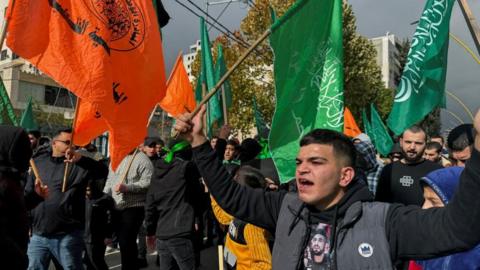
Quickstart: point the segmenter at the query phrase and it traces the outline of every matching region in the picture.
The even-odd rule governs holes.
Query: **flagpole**
[[[10,14],[6,16],[4,25],[3,26],[1,32],[2,30],[0,37],[0,48],[3,49],[3,46],[6,38],[6,34],[7,32],[8,26],[10,22],[9,17],[10,19],[11,14]],[[15,5],[15,0],[11,0],[11,9],[10,9],[13,14],[13,9]]]
[[[269,27],[255,42],[255,43],[250,46],[247,50],[233,65],[222,77],[212,89],[208,93],[202,100],[195,109],[190,116],[190,120],[197,115],[203,105],[205,105],[216,92],[220,89],[223,84],[231,75],[256,48],[272,33],[271,29]],[[177,138],[178,132],[175,130],[172,135]]]
[[[208,129],[207,124],[207,119],[209,116],[208,112],[209,110],[208,105],[207,107],[207,112],[206,116],[203,120],[204,132],[204,134],[207,134]],[[202,82],[202,97],[203,97],[202,101],[204,100],[207,93],[206,93],[207,91],[205,82]],[[201,102],[197,107],[198,108],[202,106]],[[195,111],[194,109],[193,115],[195,115]],[[176,137],[175,135],[174,137]],[[192,117],[193,119],[193,116]]]
[[[462,11],[462,13],[466,21],[469,30],[471,34],[478,52],[480,55],[480,29],[472,12],[468,4],[467,0],[458,0],[459,5]]]
[[[7,31],[10,21],[10,16],[6,16],[4,25],[3,26],[1,30],[0,39],[0,48],[4,49],[3,48],[3,46],[5,42]],[[40,177],[38,169],[33,159],[32,157],[29,162],[33,172],[37,182],[38,180],[43,187],[44,185],[44,184]],[[15,5],[15,0],[11,0],[11,7],[10,9],[12,13]]]
[[[222,105],[223,109],[224,123],[226,125],[228,125],[228,116],[226,100],[225,93],[225,88],[223,84],[222,87]]]
[[[128,173],[135,158],[139,151],[139,147],[136,147],[136,148],[131,159],[130,159],[125,172],[122,177],[120,184],[123,184],[125,181],[128,175]],[[150,125],[153,118],[155,112],[157,108],[158,104],[156,104],[150,116],[146,126],[148,130],[148,128]]]
[[[162,119],[162,123],[161,132],[161,137],[164,139],[165,138],[164,135],[165,119],[165,111],[162,110],[162,117],[161,115]]]
[[[76,105],[75,106],[74,117],[72,123],[72,128],[71,139],[71,143],[70,147],[73,147],[74,135],[75,135],[74,128],[76,125],[77,118],[78,114],[78,109],[80,102],[80,97],[77,97]],[[70,166],[70,162],[66,162],[65,165],[64,176],[62,186],[62,192],[65,192],[66,190],[66,184],[69,172]]]

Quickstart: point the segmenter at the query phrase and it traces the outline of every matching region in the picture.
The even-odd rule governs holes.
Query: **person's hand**
[[[202,106],[201,110],[198,113],[193,119],[189,120],[191,115],[192,114],[183,114],[178,117],[175,124],[175,129],[178,133],[180,137],[188,141],[194,147],[198,146],[202,144],[206,141],[205,135],[203,133],[203,119],[205,115],[206,107]]]
[[[116,194],[121,193],[126,193],[128,191],[128,187],[125,184],[121,183],[116,185],[115,184],[114,191],[118,193]]]
[[[195,232],[198,232],[200,227],[199,228],[199,224],[197,222],[196,224],[195,222],[194,227]]]
[[[72,163],[78,162],[81,159],[82,155],[73,149],[72,148],[68,148],[65,153],[65,158],[66,156],[65,162]]]
[[[150,251],[154,251],[156,247],[156,239],[155,235],[151,235],[153,236],[146,236],[146,239],[147,247]]]
[[[49,195],[49,190],[48,186],[44,185],[43,184],[40,179],[36,178],[35,181],[34,189],[37,194],[38,195],[44,199],[46,199]]]
[[[113,242],[114,241],[110,238],[105,238],[104,241],[105,246],[111,245]]]
[[[231,129],[229,125],[223,125],[220,130],[219,133],[219,138],[226,140],[227,140],[231,132]]]
[[[477,151],[480,151],[480,109],[479,109],[476,114],[474,120],[474,127],[476,131],[475,143],[475,147]]]

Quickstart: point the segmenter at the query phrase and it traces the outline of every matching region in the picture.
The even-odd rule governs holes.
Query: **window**
[[[12,60],[18,59],[20,57],[14,53],[12,53]]]
[[[8,54],[7,50],[2,50],[0,56],[0,60],[2,60],[2,61],[7,59],[8,58]]]
[[[67,89],[46,85],[45,88],[45,104],[48,105],[67,108],[74,108],[76,103],[76,96],[69,92]]]

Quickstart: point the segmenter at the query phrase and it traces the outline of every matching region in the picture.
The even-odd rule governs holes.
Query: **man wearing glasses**
[[[108,171],[99,163],[89,158],[83,157],[71,148],[71,130],[65,129],[57,132],[52,141],[52,148],[49,154],[39,156],[34,160],[38,168],[39,176],[44,185],[48,187],[49,195],[44,199],[34,193],[35,176],[31,173],[28,177],[25,189],[26,195],[33,196],[40,202],[32,211],[32,237],[28,247],[29,269],[47,269],[50,261],[50,254],[54,256],[64,269],[83,269],[82,261],[83,235],[85,216],[85,194],[88,181],[101,178]],[[67,176],[64,190],[62,192],[64,174],[69,162]]]

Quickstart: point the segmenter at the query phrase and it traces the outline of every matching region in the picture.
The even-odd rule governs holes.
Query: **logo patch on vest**
[[[358,248],[359,254],[363,257],[367,258],[372,256],[373,254],[373,247],[368,243],[361,243]]]
[[[405,187],[409,187],[414,183],[414,179],[410,176],[402,176],[404,177],[400,178],[400,183]]]

